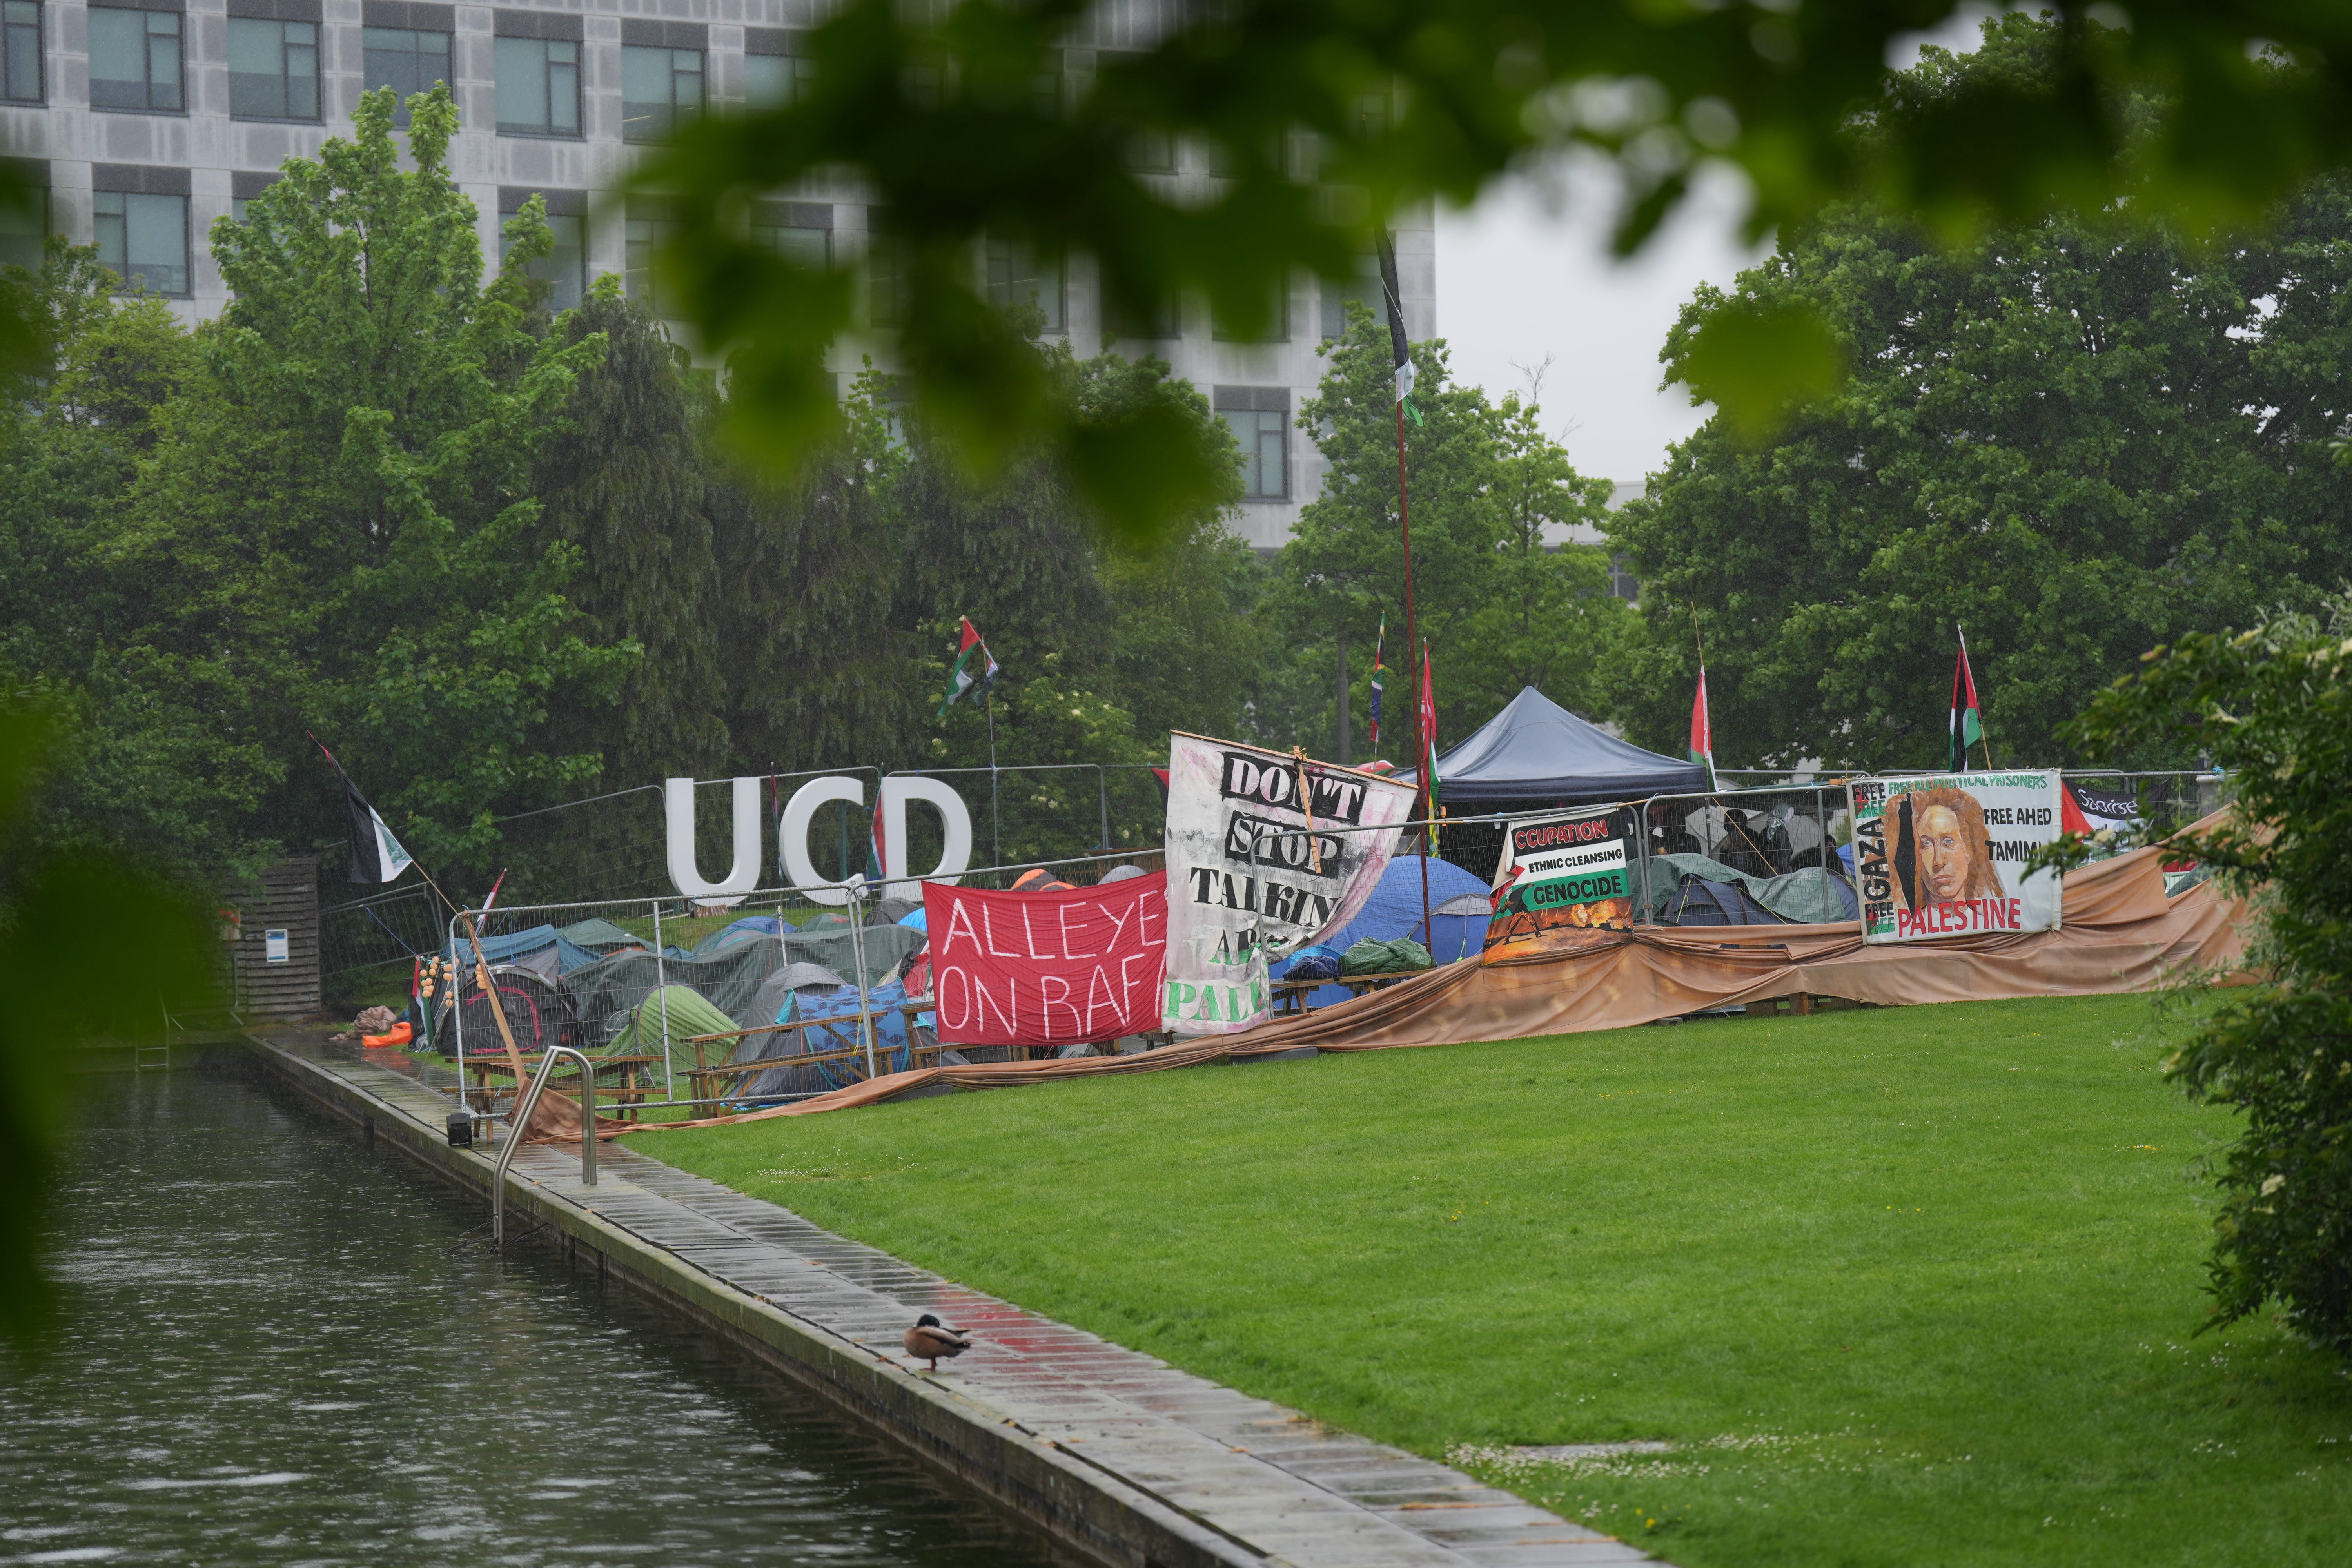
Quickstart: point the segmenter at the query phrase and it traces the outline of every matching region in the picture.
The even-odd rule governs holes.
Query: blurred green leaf
[[[202,904],[192,893],[101,852],[72,851],[23,858],[14,854],[25,816],[37,807],[41,779],[57,749],[59,727],[52,714],[22,705],[0,707],[0,992],[9,1002],[0,1012],[0,1188],[9,1194],[0,1210],[0,1339],[28,1340],[46,1323],[52,1294],[40,1266],[70,1113],[78,1049],[91,1043],[159,1038],[165,1001],[184,1009],[205,1003],[213,981]]]
[[[1804,302],[1739,300],[1720,305],[1692,334],[1672,374],[1689,386],[1694,401],[1713,401],[1738,438],[1759,447],[1776,438],[1798,408],[1835,394],[1843,383],[1848,358],[1843,345],[1819,311]]]
[[[639,170],[635,188],[676,203],[681,222],[661,258],[709,350],[741,366],[737,416],[767,458],[788,465],[839,431],[833,374],[851,346],[908,375],[912,401],[975,473],[988,473],[1015,448],[1076,450],[1068,427],[976,273],[984,242],[1008,240],[1097,276],[1109,317],[1139,319],[1188,292],[1244,328],[1300,270],[1344,281],[1370,234],[1392,215],[1434,199],[1465,204],[1523,162],[1576,145],[1615,161],[1622,178],[1620,246],[1637,248],[1677,209],[1703,160],[1737,164],[1754,192],[1750,233],[1801,226],[1835,201],[1870,195],[1950,239],[2064,208],[2130,211],[2202,233],[2256,216],[2302,181],[2352,156],[2352,10],[2242,0],[2136,0],[2048,25],[2014,14],[1986,25],[2043,29],[2033,68],[1943,94],[1929,73],[1907,96],[1885,68],[1891,47],[1952,18],[1953,0],[1798,0],[1769,6],[1589,0],[1244,0],[1178,16],[1164,37],[1093,54],[1093,69],[1063,74],[1066,49],[1087,34],[1077,0],[1016,8],[976,0],[938,8],[852,0],[812,35],[815,82],[789,106],[706,117]],[[806,268],[758,252],[741,219],[747,202],[804,182],[860,188],[891,235],[898,260],[883,280],[854,252]],[[1822,340],[1788,324],[1727,325],[1706,374],[1761,428],[1825,373]],[[1109,472],[1089,493],[1115,527],[1150,528],[1153,486],[1180,457]],[[1741,367],[1775,342],[1799,356],[1776,377]],[[1181,168],[1135,155],[1145,145],[1184,150]]]

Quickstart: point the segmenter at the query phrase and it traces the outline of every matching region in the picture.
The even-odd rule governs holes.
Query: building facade
[[[218,313],[226,293],[205,240],[211,225],[267,187],[288,157],[314,155],[327,136],[348,133],[361,91],[389,84],[405,94],[447,79],[461,114],[451,167],[477,207],[485,251],[497,255],[502,221],[534,194],[544,195],[558,249],[537,268],[568,305],[600,274],[622,273],[631,292],[661,310],[648,261],[670,220],[658,203],[621,196],[635,143],[657,138],[685,116],[789,97],[814,68],[804,44],[822,10],[813,0],[585,0],[574,5],[455,5],[433,0],[0,0],[0,151],[46,193],[45,212],[0,232],[0,260],[37,257],[42,227],[98,247],[116,273],[169,299],[191,321]],[[1242,445],[1248,496],[1238,528],[1258,548],[1279,546],[1321,480],[1321,460],[1296,413],[1321,379],[1321,350],[1350,296],[1378,302],[1370,278],[1336,287],[1302,274],[1284,292],[1272,331],[1251,342],[1228,341],[1196,300],[1148,324],[1108,321],[1086,258],[1042,267],[1011,245],[990,243],[973,262],[998,302],[1034,301],[1076,353],[1158,354],[1208,395]],[[869,273],[887,264],[867,244],[869,205],[855,187],[785,191],[753,212],[755,234],[777,246]],[[1082,92],[1105,51],[1144,46],[1166,12],[1152,0],[1101,7],[1040,90]],[[1398,225],[1399,271],[1409,332],[1417,339],[1434,335],[1434,225],[1426,209]],[[1143,151],[1140,176],[1191,202],[1213,196],[1218,179],[1209,150],[1174,142]],[[844,345],[845,371],[868,345]]]

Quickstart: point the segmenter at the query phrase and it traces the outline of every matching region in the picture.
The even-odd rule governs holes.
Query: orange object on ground
[[[1501,1040],[1622,1027],[1705,1010],[1808,994],[1889,1005],[2152,990],[2199,970],[2241,983],[2248,909],[2209,881],[2168,899],[2161,866],[2179,851],[2153,846],[2076,870],[2066,878],[2060,931],[1957,936],[1929,942],[1864,944],[1858,923],[1569,930],[1423,973],[1309,1016],[1274,1022],[1237,1035],[1202,1037],[1130,1056],[940,1066],[892,1074],[787,1106],[705,1120],[635,1126],[599,1117],[599,1132],[660,1131],[826,1111],[879,1102],[933,1084],[962,1089],[1005,1087],[1098,1074],[1145,1072],[1310,1048],[1336,1052]]]
[[[404,1047],[411,1043],[413,1037],[413,1025],[405,1019],[396,1023],[391,1030],[382,1035],[362,1035],[362,1041],[363,1047],[369,1048],[382,1048]]]

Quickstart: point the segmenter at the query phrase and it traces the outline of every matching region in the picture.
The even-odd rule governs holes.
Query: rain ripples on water
[[[181,1072],[104,1080],[93,1088],[61,1211],[62,1329],[42,1362],[0,1366],[0,1562],[298,1565],[701,1563],[1002,1568],[1061,1561],[1041,1539],[618,1286],[602,1286],[527,1245],[500,1261],[482,1240],[482,1205],[228,1072]]]

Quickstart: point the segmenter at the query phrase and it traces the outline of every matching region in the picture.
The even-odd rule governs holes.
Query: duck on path
[[[929,1360],[931,1373],[936,1373],[940,1359],[951,1359],[970,1348],[971,1342],[957,1331],[946,1328],[936,1315],[926,1313],[919,1317],[917,1324],[906,1331],[903,1342],[908,1356]]]

